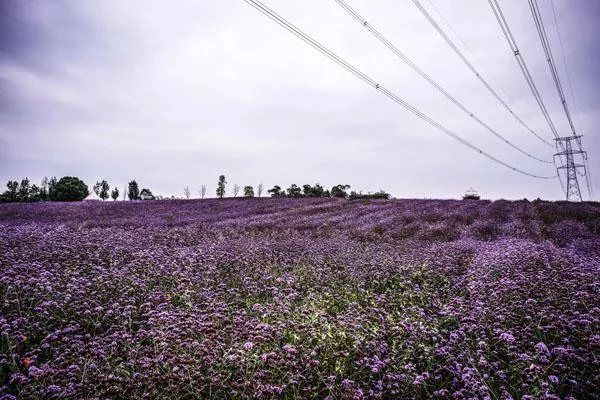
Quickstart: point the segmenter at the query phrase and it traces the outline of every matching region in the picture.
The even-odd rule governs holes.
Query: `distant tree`
[[[233,189],[233,194],[234,196],[232,197],[237,197],[238,194],[240,190],[240,186],[238,184],[234,184]]]
[[[19,185],[17,181],[8,181],[6,187],[7,185],[7,190],[5,193],[5,197],[8,201],[12,202],[16,202],[18,199],[18,189]]]
[[[140,195],[139,195],[141,200],[154,200],[155,198],[153,194],[150,189],[146,188],[143,188],[140,193]]]
[[[104,179],[101,183],[101,188],[99,196],[103,201],[109,198],[109,193],[110,187],[107,181],[105,180]]]
[[[288,188],[286,190],[288,198],[289,197],[302,197],[302,189],[295,184],[293,184]]]
[[[4,193],[0,194],[0,201],[5,202],[33,202],[41,200],[39,187],[35,184],[31,185],[30,180],[26,177],[21,180],[20,184],[16,181],[8,181],[6,185],[7,189]]]
[[[97,181],[93,186],[92,190],[98,197],[99,195],[101,186],[101,182]]]
[[[136,181],[132,180],[128,185],[128,193],[127,193],[129,200],[140,200],[140,196],[139,187]]]
[[[53,177],[49,180],[48,185],[48,200],[53,201],[57,200],[56,199],[56,193],[55,189],[58,182],[56,177]]]
[[[225,175],[220,175],[219,178],[218,185],[216,193],[219,198],[223,198],[225,194],[225,187],[227,183],[225,179]]]
[[[345,191],[350,188],[350,185],[345,185],[339,184],[331,188],[331,197],[340,198],[344,198],[348,197],[348,193]]]
[[[76,177],[64,176],[53,185],[53,194],[54,200],[59,201],[80,201],[84,199],[88,196],[89,192],[88,187],[82,180]]]
[[[313,192],[315,195],[315,197],[330,197],[330,195],[329,191],[327,191],[318,183],[314,185]]]
[[[255,193],[254,194],[254,190],[252,186],[245,186],[244,189],[244,196],[247,197],[254,197]]]
[[[364,194],[362,192],[358,193],[354,191],[351,192],[348,198],[350,200],[362,200],[383,199],[390,199],[391,195],[382,190],[379,191],[379,192]]]
[[[49,180],[48,178],[44,176],[43,180],[42,178],[40,189],[39,192],[40,196],[40,200],[44,201],[48,200],[48,190]]]
[[[186,199],[189,199],[191,195],[191,192],[188,186],[186,186],[185,188],[184,186],[183,192]]]
[[[18,201],[24,202],[28,201],[29,196],[31,187],[29,179],[27,177],[22,179],[17,192],[17,197]]]
[[[201,185],[201,188],[199,192],[201,199],[204,199],[207,189],[206,191],[206,187],[203,183],[203,185]]]
[[[118,199],[119,195],[119,191],[117,187],[115,187],[111,192],[111,197],[115,202]]]
[[[100,182],[96,182],[96,183],[93,187],[93,189],[94,193],[104,201],[105,200],[109,198],[109,190],[110,188],[108,183],[105,179]]]
[[[268,190],[267,192],[271,194],[271,197],[281,197],[285,196],[285,192],[283,192],[281,187],[279,185],[275,185],[273,188]]]
[[[318,183],[316,183],[314,187],[308,184],[303,185],[302,190],[303,188],[303,195],[306,197],[328,197],[330,196],[325,196],[326,192],[323,187]]]
[[[312,194],[313,190],[312,186],[308,184],[304,184],[302,187],[302,191],[304,196],[307,197],[312,197]]]
[[[36,202],[41,200],[40,193],[40,189],[37,185],[33,184],[30,188],[26,202],[27,201],[32,202]]]
[[[257,187],[257,193],[258,197],[261,197],[263,192],[263,185],[261,182]]]

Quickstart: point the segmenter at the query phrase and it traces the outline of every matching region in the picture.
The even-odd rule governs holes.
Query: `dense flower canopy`
[[[600,205],[589,203],[388,200],[364,202],[324,199],[241,199],[128,203],[0,204],[0,398],[189,398],[320,398],[335,399],[390,398],[525,399],[598,398],[600,362]]]

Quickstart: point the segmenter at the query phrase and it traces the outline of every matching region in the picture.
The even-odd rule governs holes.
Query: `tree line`
[[[19,182],[10,180],[6,185],[7,190],[0,195],[0,202],[26,202],[49,201],[81,201],[91,194],[87,185],[78,177],[66,176],[59,179],[55,177],[50,178],[44,177],[40,185],[32,184],[28,177],[24,178]],[[329,190],[317,183],[313,185],[307,184],[300,186],[293,184],[284,190],[280,185],[275,185],[266,192],[273,198],[289,197],[294,198],[343,198],[351,200],[364,199],[389,199],[390,195],[383,191],[366,194],[349,191],[351,185],[343,184],[335,185]],[[123,195],[123,201],[126,197],[130,200],[158,200],[169,199],[159,196],[155,196],[150,189],[145,187],[141,189],[135,179],[128,183],[126,191]],[[112,189],[107,180],[96,181],[92,188],[93,192],[102,200],[112,199],[116,201],[121,193],[116,186]],[[233,197],[237,198],[243,188],[242,196],[246,198],[261,197],[264,191],[263,183],[258,185],[255,190],[251,185],[242,186],[234,184],[232,190]],[[218,198],[225,198],[227,182],[225,175],[220,175],[217,184],[216,194]],[[187,185],[183,190],[183,194],[186,199],[191,198],[191,190]],[[198,192],[201,198],[205,197],[207,190],[206,185],[202,185]]]
[[[271,189],[267,190],[271,197],[278,198],[282,197],[301,198],[343,198],[351,200],[370,199],[389,199],[391,196],[383,190],[373,193],[364,194],[360,192],[352,191],[348,191],[352,186],[345,184],[339,184],[334,186],[329,190],[325,189],[321,184],[317,183],[313,185],[307,184],[300,186],[292,183],[288,188],[284,189],[278,185],[274,185]],[[225,176],[221,175],[218,181],[216,195],[220,198],[225,197],[227,184]],[[254,188],[251,186],[244,186],[244,197],[254,197]],[[233,184],[233,198],[237,197],[241,187],[237,184]],[[263,184],[258,184],[258,197],[261,197],[263,190]],[[203,191],[205,189],[203,184]]]
[[[28,177],[24,178],[20,181],[9,181],[6,185],[7,189],[4,193],[0,194],[0,201],[5,202],[25,202],[48,201],[76,201],[81,200],[88,196],[88,186],[77,177],[66,176],[59,179],[55,177],[50,178],[44,177],[40,185],[32,184]]]

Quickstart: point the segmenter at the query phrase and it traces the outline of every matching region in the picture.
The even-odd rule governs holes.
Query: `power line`
[[[575,129],[570,111],[568,107],[567,103],[551,48],[541,15],[537,0],[529,0],[529,4],[536,27],[555,85],[572,133],[571,139],[567,138],[561,138],[560,143],[565,139],[565,144],[569,144],[567,151],[563,151],[566,155],[568,178],[574,181],[579,192],[579,197],[573,195],[573,198],[581,200],[581,196],[577,180],[578,168],[580,167],[583,169],[589,196],[593,197],[591,182],[589,175],[589,165],[587,161],[587,153],[583,150],[581,142],[581,136],[577,135]],[[582,158],[584,164],[574,168],[574,172],[569,173],[569,168],[573,169],[574,163],[574,155],[579,154]],[[579,150],[572,150],[570,143],[573,140],[578,146]],[[568,180],[567,191],[567,198],[572,194]],[[571,168],[568,163],[572,164]],[[563,50],[563,58],[564,56],[564,48]]]
[[[552,164],[552,162],[541,159],[520,148],[507,139],[483,121],[470,110],[466,108],[463,104],[448,92],[429,75],[425,72],[376,29],[370,24],[356,11],[348,4],[343,0],[333,0],[339,5],[375,37],[412,69],[465,113],[499,139],[511,147],[532,159],[544,163]]]
[[[534,97],[555,138],[560,137],[552,121],[540,94],[521,54],[500,7],[497,0],[488,0],[497,21],[512,51]],[[557,142],[562,146],[562,142]]]
[[[554,147],[551,143],[547,141],[540,136],[521,119],[499,95],[465,56],[450,38],[422,5],[418,0],[412,0],[415,5],[439,34],[443,38],[470,70],[481,82],[496,99],[521,125],[537,138],[550,147]]]
[[[343,59],[305,33],[275,12],[257,0],[243,0],[247,3],[297,37],[305,42],[364,82],[382,93],[395,102],[425,121],[439,130],[473,150],[495,162],[518,173],[535,178],[542,179],[553,179],[557,176],[541,176],[530,173],[517,168],[495,157],[472,144],[405,101],[401,98]]]
[[[541,14],[536,0],[529,0],[529,4],[542,46],[548,62],[555,85],[570,126],[573,135],[577,134],[576,133],[571,116],[562,87],[555,64],[554,59],[547,36],[543,22],[541,18]]]
[[[566,58],[566,54],[559,27],[557,14],[554,0],[550,0],[554,23],[557,37],[559,42],[565,74],[567,78],[568,87],[571,100],[575,113],[575,118],[580,126],[579,116],[576,99],[574,93],[573,86],[568,67]],[[584,160],[585,166],[585,176],[588,189],[588,193],[591,199],[593,199],[593,186],[591,176],[591,171],[589,165],[587,154]]]
[[[577,106],[574,95],[572,82],[567,65],[565,49],[564,48],[562,38],[559,27],[558,23],[558,19],[555,7],[554,0],[550,1],[553,14],[554,23],[557,36],[559,41],[565,73],[567,77],[567,81],[570,95],[573,106],[575,113],[575,120],[576,118],[579,124],[579,121],[577,109]]]
[[[557,167],[555,163],[555,165],[557,169],[557,177],[560,184],[562,190],[565,195],[565,197],[567,193],[564,185],[562,181],[562,179],[559,172],[558,165]]]
[[[456,38],[462,45],[466,51],[470,54],[471,58],[475,60],[483,70],[487,73],[488,77],[504,95],[509,101],[513,101],[511,97],[503,88],[498,82],[494,80],[490,72],[481,61],[477,57],[469,47],[468,45],[461,37],[448,19],[446,19],[436,6],[432,0],[427,0],[428,3],[438,16],[447,26],[453,33]]]
[[[561,156],[566,150],[565,146],[556,129],[542,99],[518,47],[500,7],[497,0],[487,0],[499,25],[503,34],[508,42],[509,46],[512,51],[530,89],[534,97],[556,140],[557,148],[560,147],[559,152],[557,155],[562,162]],[[562,183],[559,172],[562,167],[557,167],[557,174],[562,187]],[[566,193],[568,199],[568,191],[562,189]],[[568,158],[565,158],[565,163],[568,163]]]
[[[586,173],[586,181],[590,198],[590,200],[593,200],[594,193],[592,181],[591,176],[591,172],[588,161],[587,154],[586,155],[585,159]]]

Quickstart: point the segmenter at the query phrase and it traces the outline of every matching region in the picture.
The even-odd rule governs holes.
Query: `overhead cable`
[[[562,105],[564,110],[573,135],[575,135],[576,131],[573,122],[566,100],[564,93],[556,67],[554,59],[547,36],[543,22],[541,18],[541,14],[536,0],[529,0],[529,4],[532,14],[545,55],[550,68],[551,73]]]
[[[500,7],[497,0],[488,0],[497,21],[512,51],[537,103],[555,138],[559,138],[559,135],[537,88],[522,56]]]
[[[565,74],[567,78],[568,87],[571,99],[575,114],[575,118],[579,122],[577,107],[576,101],[574,96],[573,87],[568,67],[567,68],[566,54],[562,39],[562,36],[560,32],[557,15],[555,7],[554,0],[550,0],[551,5],[556,33],[558,38],[561,51],[562,55],[562,58]]]
[[[554,149],[554,145],[543,138],[527,125],[519,115],[515,113],[512,109],[500,96],[466,57],[429,13],[418,0],[412,0],[415,5],[439,34],[447,43],[469,69],[473,73],[504,108],[529,132],[541,141]]]
[[[339,5],[375,37],[412,69],[465,113],[491,133],[498,138],[514,149],[535,160],[543,163],[552,164],[552,161],[543,160],[522,149],[514,144],[499,133],[482,120],[470,110],[466,108],[463,104],[448,92],[429,75],[425,72],[384,36],[378,31],[347,3],[343,0],[333,0]]]
[[[573,135],[575,136],[576,132],[573,121],[566,99],[551,48],[541,15],[537,0],[529,0],[529,5],[544,52],[563,108]],[[580,136],[576,141],[583,158],[584,163],[583,167],[589,196],[593,198],[593,192],[588,161],[587,160],[587,153],[582,149]],[[556,24],[557,23],[555,10],[553,9]],[[564,58],[564,47],[562,49]],[[566,70],[566,61],[565,63],[565,72]],[[573,96],[571,90],[571,98]],[[561,44],[562,47],[562,39]]]
[[[518,173],[535,178],[542,179],[554,179],[557,175],[549,176],[541,176],[533,174],[515,167],[495,157],[472,144],[405,101],[401,98],[349,63],[318,42],[285,19],[258,0],[243,0],[248,4],[302,40],[370,86],[382,93],[395,102],[462,144],[495,162]]]

